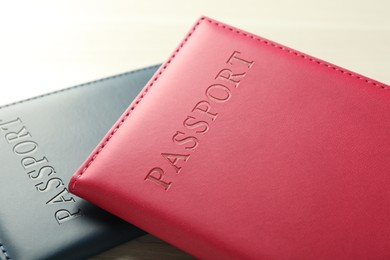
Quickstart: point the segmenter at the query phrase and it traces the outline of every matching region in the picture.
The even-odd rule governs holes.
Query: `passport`
[[[73,176],[69,185],[70,191],[156,236],[202,259],[386,259],[390,257],[390,207],[390,159],[390,87],[374,80],[263,38],[203,16],[195,24],[167,61],[163,64],[122,116]]]
[[[144,234],[141,230],[74,195],[69,193],[67,187],[70,177],[136,96],[158,68],[153,66],[65,89],[0,107],[0,221],[0,259],[84,259],[124,242]]]

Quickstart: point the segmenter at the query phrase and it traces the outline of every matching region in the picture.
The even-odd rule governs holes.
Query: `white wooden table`
[[[378,1],[335,0],[319,1],[312,0],[278,1],[263,0],[217,1],[204,0],[188,1],[121,1],[117,0],[103,1],[88,0],[46,1],[2,1],[0,8],[0,105],[111,75],[162,62],[168,57],[198,17],[203,14],[224,22],[270,39],[390,85],[390,1],[386,0]],[[149,235],[130,242],[92,258],[97,259],[189,259],[192,257]]]

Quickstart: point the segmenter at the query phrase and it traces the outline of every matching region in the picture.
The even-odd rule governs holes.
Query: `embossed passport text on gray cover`
[[[136,96],[156,70],[157,65],[59,91],[16,103],[0,107],[0,249],[0,259],[81,259],[98,253],[143,234],[143,232],[68,192],[67,187],[71,174],[75,171]]]

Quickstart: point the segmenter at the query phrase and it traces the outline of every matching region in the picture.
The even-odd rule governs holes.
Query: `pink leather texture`
[[[206,17],[201,17],[169,59],[159,70],[132,104],[77,172],[73,176],[69,186],[71,192],[134,224],[201,259],[390,259],[390,87],[373,80]]]

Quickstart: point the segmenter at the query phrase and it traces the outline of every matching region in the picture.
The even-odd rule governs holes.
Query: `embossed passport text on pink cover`
[[[208,18],[204,17],[197,22],[171,57],[160,69],[129,108],[73,177],[69,186],[71,191],[126,220],[202,259],[390,259],[390,172],[390,87],[352,72]]]

